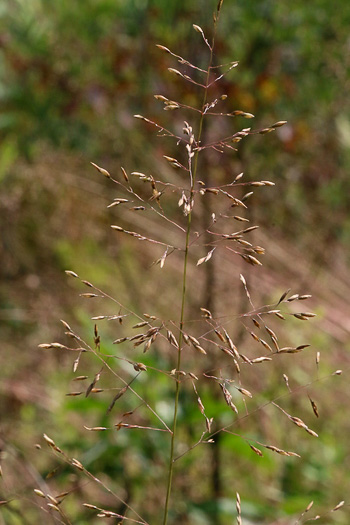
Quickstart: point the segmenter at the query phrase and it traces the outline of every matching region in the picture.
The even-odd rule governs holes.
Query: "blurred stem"
[[[171,493],[174,465],[174,450],[177,426],[177,420],[179,404],[180,382],[181,355],[183,339],[184,314],[185,310],[186,298],[187,268],[192,217],[192,208],[187,219],[186,242],[185,249],[183,273],[182,298],[180,325],[179,345],[177,359],[175,398],[174,408],[173,427],[171,439],[170,454],[169,461],[167,489],[163,521],[163,525],[167,525],[168,521],[169,505]],[[203,98],[201,115],[199,123],[197,142],[197,149],[194,156],[192,176],[192,185],[190,191],[190,206],[192,207],[192,202],[194,194],[194,187],[196,179],[198,163],[199,148],[203,129],[203,125],[205,113],[205,106],[207,102],[210,74],[213,58],[213,52],[215,40],[217,18],[214,22],[214,29],[210,54],[209,64],[207,69],[206,84]]]

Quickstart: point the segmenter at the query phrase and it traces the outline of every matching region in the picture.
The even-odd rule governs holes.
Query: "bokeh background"
[[[122,431],[93,435],[82,428],[118,421],[105,414],[112,394],[67,398],[66,393],[76,389],[70,353],[38,350],[38,343],[65,340],[60,319],[68,322],[86,339],[93,342],[93,315],[118,313],[114,305],[87,301],[78,294],[88,291],[63,272],[69,268],[138,313],[147,312],[176,319],[180,277],[177,263],[169,263],[169,272],[162,278],[152,261],[163,255],[152,246],[114,235],[109,224],[124,220],[133,229],[142,228],[144,233],[166,235],[152,216],[145,220],[137,214],[124,215],[116,208],[106,207],[118,194],[117,188],[90,165],[91,160],[120,178],[120,168],[154,174],[176,184],[176,175],[161,156],[176,155],[176,144],[158,137],[132,116],[137,112],[178,130],[184,116],[163,110],[152,94],[159,93],[189,105],[196,103],[197,92],[167,72],[177,65],[155,46],[158,42],[200,66],[208,62],[207,50],[191,24],[198,24],[210,35],[215,2],[207,0],[87,0],[83,1],[9,0],[1,5],[0,60],[0,317],[1,337],[0,430],[2,470],[1,499],[11,501],[0,508],[0,524],[60,523],[33,491],[37,487],[53,495],[70,491],[61,506],[75,525],[102,521],[81,503],[87,502],[119,512],[124,507],[108,493],[52,455],[43,442],[42,433],[50,435],[69,456],[76,457],[151,523],[159,523],[167,442],[162,437]],[[216,64],[238,59],[239,65],[221,83],[219,92],[227,94],[230,107],[255,114],[253,126],[262,128],[282,119],[289,122],[276,133],[244,139],[235,155],[209,156],[202,169],[209,184],[232,180],[232,175],[244,170],[247,180],[272,180],[277,189],[256,192],[251,218],[262,227],[253,239],[267,249],[262,272],[224,258],[216,273],[215,304],[241,311],[247,307],[237,279],[241,271],[247,276],[258,305],[276,301],[284,290],[313,294],[310,305],[318,315],[311,323],[288,321],[280,328],[284,340],[312,344],[310,352],[275,367],[268,374],[250,378],[261,404],[287,391],[281,376],[286,371],[293,389],[326,377],[288,397],[289,409],[306,420],[321,436],[316,440],[289,425],[270,409],[251,416],[251,427],[239,430],[302,455],[300,461],[267,453],[259,459],[241,438],[224,435],[209,452],[196,449],[179,464],[171,523],[212,524],[234,522],[236,490],[241,494],[244,523],[290,524],[313,499],[315,514],[323,515],[349,495],[350,475],[348,385],[350,316],[349,296],[350,184],[350,5],[347,0],[302,2],[225,0],[216,41]],[[140,391],[167,419],[172,403],[166,377],[155,375],[153,389],[141,382]],[[194,397],[183,400],[183,443],[193,443],[203,422]],[[225,423],[228,412],[221,396],[211,396],[203,386],[206,409]],[[119,329],[102,323],[98,325],[106,353],[117,352],[111,344]],[[320,518],[319,523],[349,524],[349,510],[343,509]],[[191,304],[196,309],[199,295],[205,300],[205,277],[201,274]],[[93,378],[98,369],[97,361],[85,359],[80,372]],[[147,365],[171,369],[161,353],[147,357]],[[208,136],[220,134],[227,124],[220,121],[208,126]],[[321,418],[314,418],[307,394],[317,401]],[[126,400],[120,412],[136,408],[131,400]],[[318,370],[315,364],[316,351],[322,355]],[[243,342],[245,335],[237,328],[236,339]],[[111,377],[106,387],[119,387]],[[336,369],[343,369],[342,376],[331,375]],[[125,367],[126,378],[133,376]]]

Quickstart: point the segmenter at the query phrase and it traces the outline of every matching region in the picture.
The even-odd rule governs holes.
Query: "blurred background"
[[[89,290],[63,272],[69,268],[135,311],[176,318],[179,285],[178,264],[170,262],[164,278],[152,262],[163,254],[153,246],[116,235],[109,226],[124,221],[132,230],[164,236],[155,218],[123,213],[107,206],[119,194],[115,186],[90,166],[91,160],[121,179],[120,167],[151,174],[175,184],[177,176],[162,155],[177,156],[176,144],[158,136],[132,115],[139,113],[178,131],[185,117],[177,112],[166,112],[153,95],[158,93],[188,105],[196,104],[198,91],[169,74],[167,67],[180,67],[170,56],[156,49],[159,43],[201,67],[208,62],[208,51],[192,24],[198,24],[210,36],[215,0],[87,0],[83,1],[9,0],[1,5],[0,60],[0,311],[2,380],[0,384],[1,500],[12,500],[0,509],[0,524],[60,523],[33,491],[35,487],[54,495],[68,491],[62,507],[75,525],[102,521],[81,503],[87,502],[122,512],[123,504],[53,456],[41,440],[45,431],[68,455],[76,457],[151,523],[159,523],[167,440],[137,432],[90,434],[82,426],[107,425],[106,411],[112,395],[69,397],[65,394],[76,389],[70,353],[38,350],[38,344],[63,340],[62,318],[92,344],[95,315],[119,313],[115,306],[86,301],[78,295]],[[260,459],[241,438],[224,434],[202,461],[199,449],[186,456],[176,479],[172,523],[211,524],[234,522],[236,490],[241,494],[244,523],[290,524],[313,499],[315,514],[325,514],[348,495],[350,483],[348,388],[350,315],[349,297],[350,185],[350,4],[347,0],[302,2],[225,0],[216,41],[215,64],[238,60],[240,65],[225,77],[215,94],[228,94],[228,110],[238,109],[255,114],[255,120],[238,120],[238,127],[263,128],[281,119],[289,122],[275,133],[250,137],[240,142],[237,153],[220,156],[209,155],[201,168],[208,184],[228,183],[242,170],[246,180],[272,180],[277,187],[255,192],[250,219],[262,227],[253,239],[267,249],[261,273],[239,261],[234,271],[227,253],[217,271],[215,301],[239,311],[247,307],[238,279],[240,271],[246,276],[257,304],[274,303],[288,287],[295,293],[312,293],[310,307],[318,318],[307,324],[294,320],[278,326],[285,341],[312,344],[309,352],[278,364],[264,377],[246,378],[256,387],[259,404],[287,392],[281,373],[287,373],[292,389],[316,381],[288,398],[289,408],[320,434],[318,441],[285,422],[270,408],[250,418],[252,426],[238,430],[302,455],[302,459],[281,457],[266,450]],[[140,391],[167,418],[172,405],[166,378],[156,375],[153,390],[141,382]],[[183,443],[193,443],[202,429],[202,418],[193,395],[182,411]],[[225,422],[228,415],[222,397],[211,396],[204,386],[203,397],[208,412]],[[119,336],[119,329],[102,323],[98,325],[107,354],[117,352],[111,343]],[[320,518],[319,523],[349,524],[349,512],[346,508]],[[206,276],[202,273],[190,307],[197,308],[198,294],[206,301]],[[96,361],[85,359],[80,373],[93,378],[99,367]],[[172,369],[166,359],[155,356],[147,356],[147,365]],[[220,120],[207,127],[208,138],[228,130]],[[317,402],[321,418],[314,418],[307,395]],[[128,399],[118,413],[136,408]],[[237,328],[236,339],[244,343],[246,337]],[[318,369],[315,364],[316,351],[322,355]],[[114,389],[113,376],[106,385]],[[342,376],[331,374],[341,368]]]

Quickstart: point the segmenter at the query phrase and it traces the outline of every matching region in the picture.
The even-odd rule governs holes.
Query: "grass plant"
[[[239,64],[235,61],[224,64],[216,64],[215,37],[224,4],[220,0],[215,11],[212,37],[208,38],[200,26],[192,25],[208,52],[207,64],[194,64],[162,45],[157,46],[169,62],[169,71],[179,82],[185,82],[196,97],[197,104],[190,105],[158,93],[154,97],[175,115],[171,129],[150,118],[135,114],[149,129],[174,142],[171,154],[164,156],[164,177],[123,168],[117,177],[96,163],[92,164],[117,194],[108,207],[118,220],[111,227],[121,248],[135,243],[134,258],[145,256],[140,246],[146,245],[154,264],[146,264],[137,287],[149,311],[144,312],[131,300],[129,305],[81,277],[72,269],[65,272],[88,290],[81,293],[82,298],[99,302],[109,312],[93,314],[93,344],[62,320],[69,343],[42,343],[40,349],[72,353],[75,385],[85,385],[67,392],[71,398],[102,396],[106,403],[101,424],[84,424],[85,433],[116,433],[116,441],[125,433],[143,433],[147,444],[161,451],[154,458],[154,468],[159,469],[159,483],[152,493],[153,506],[148,508],[149,487],[145,484],[137,498],[124,489],[122,478],[113,489],[81,461],[67,454],[54,439],[45,434],[44,439],[54,454],[75,471],[83,474],[116,502],[114,510],[91,500],[83,503],[92,516],[114,519],[113,523],[164,524],[193,523],[183,503],[193,497],[199,503],[207,497],[209,477],[229,499],[235,497],[235,516],[238,525],[246,520],[234,463],[229,485],[220,450],[221,463],[214,473],[210,450],[219,447],[221,437],[241,442],[247,453],[260,457],[274,453],[290,462],[299,460],[299,451],[286,448],[289,434],[304,432],[305,438],[316,439],[318,435],[310,421],[318,416],[318,407],[310,392],[312,385],[320,380],[320,376],[294,388],[281,366],[310,348],[309,342],[285,343],[285,329],[279,336],[279,325],[289,319],[306,323],[316,315],[305,306],[311,296],[306,292],[288,290],[268,304],[257,305],[249,282],[252,272],[260,272],[265,250],[255,242],[258,226],[250,221],[250,205],[254,191],[276,191],[271,180],[249,181],[244,173],[222,174],[216,182],[208,171],[211,165],[219,166],[223,156],[234,156],[241,141],[253,136],[268,135],[287,123],[282,120],[257,129],[243,123],[253,121],[254,115],[235,108],[220,87],[220,83]],[[53,496],[38,488],[35,495],[45,500],[46,510],[55,522],[71,524],[64,503],[71,490]],[[287,435],[272,436],[261,427],[260,414],[268,411],[270,418],[277,418]],[[290,400],[298,394],[307,397],[311,409],[307,419],[295,415]],[[238,312],[230,303],[230,288],[239,293],[231,281],[238,281],[244,296],[238,301],[243,310]],[[223,523],[224,512],[215,508],[207,512],[211,523]],[[184,415],[189,405],[197,405],[198,416],[189,425]],[[311,501],[292,522],[304,523],[311,514]],[[173,278],[178,280],[176,297],[167,296],[166,283]],[[230,264],[230,282],[220,282],[221,268]],[[85,372],[88,358],[93,360],[96,371],[91,379]],[[184,479],[184,472],[189,464],[194,481]],[[277,387],[272,388],[268,381],[276,375],[280,378]],[[248,523],[262,523],[264,518],[253,516]],[[316,351],[313,362],[318,371],[320,354]],[[197,466],[185,462],[194,453]],[[106,338],[114,333],[114,348]],[[340,502],[330,512],[338,511],[345,502]],[[221,136],[221,129],[230,131]]]

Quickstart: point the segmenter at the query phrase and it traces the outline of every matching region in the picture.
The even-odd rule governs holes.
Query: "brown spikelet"
[[[314,413],[317,418],[319,417],[318,407],[317,407],[316,403],[312,400],[310,396],[309,395],[309,399]]]
[[[241,510],[241,502],[239,493],[237,491],[236,496],[236,502],[237,520],[237,525],[242,525]]]
[[[224,395],[225,400],[228,406],[237,414],[238,414],[238,410],[234,403],[232,401],[232,396],[223,383],[220,383],[220,386]]]
[[[263,457],[263,452],[262,454],[261,450],[254,446],[250,444],[249,445],[251,449],[252,449],[254,453],[261,457]]]
[[[346,501],[342,501],[338,503],[332,510],[332,512],[334,512],[338,510],[342,507],[344,506],[345,502]]]
[[[108,178],[111,178],[111,176],[109,172],[106,169],[102,168],[96,164],[92,162],[89,163],[94,167],[101,173]]]

